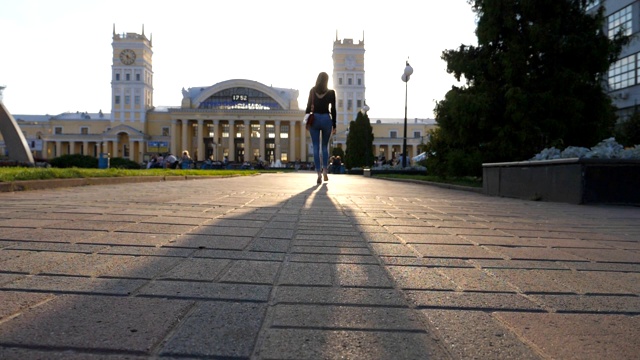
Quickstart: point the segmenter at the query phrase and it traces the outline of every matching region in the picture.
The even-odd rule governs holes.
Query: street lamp
[[[407,151],[406,149],[407,145],[407,103],[408,87],[408,83],[410,76],[413,72],[413,68],[409,64],[407,59],[405,68],[403,74],[401,78],[405,83],[405,105],[404,128],[403,146],[402,165],[403,169],[406,167]]]

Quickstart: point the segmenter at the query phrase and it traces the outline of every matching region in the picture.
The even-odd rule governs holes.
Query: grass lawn
[[[205,176],[209,177],[232,176],[247,176],[262,173],[287,171],[283,169],[273,170],[197,170],[147,169],[137,169],[133,170],[127,169],[94,169],[72,168],[38,168],[16,167],[0,167],[0,182],[7,182],[25,180],[37,180],[58,179],[81,178],[106,177],[152,176]]]
[[[402,179],[422,181],[439,183],[443,183],[462,186],[474,187],[481,188],[483,184],[482,183],[482,178],[474,177],[453,177],[445,178],[439,177],[432,175],[416,175],[394,174],[378,174],[374,177],[381,178]]]

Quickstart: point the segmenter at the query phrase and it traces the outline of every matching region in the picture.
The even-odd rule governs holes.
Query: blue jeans
[[[327,168],[329,159],[328,146],[329,141],[332,134],[332,121],[329,114],[322,114],[316,113],[314,116],[314,122],[309,130],[313,146],[313,151],[315,168],[318,173],[324,168]],[[322,146],[322,165],[321,167],[320,150],[320,146]],[[321,143],[320,145],[320,135],[322,135]]]

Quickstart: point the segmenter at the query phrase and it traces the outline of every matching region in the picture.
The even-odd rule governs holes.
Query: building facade
[[[632,36],[632,40],[622,51],[618,59],[609,69],[607,79],[608,91],[617,109],[618,115],[621,120],[626,119],[636,111],[640,100],[640,42],[637,35],[640,31],[640,1],[634,0],[597,0],[590,6],[589,11],[595,11],[598,7],[603,6],[606,19],[605,31],[612,38],[621,28],[625,35]]]
[[[297,161],[312,161],[312,147],[309,135],[302,122],[308,89],[303,90],[303,104],[298,104],[299,90],[271,87],[252,80],[232,79],[212,85],[183,88],[180,105],[173,107],[155,107],[153,103],[153,61],[152,40],[143,33],[116,33],[114,26],[112,41],[111,113],[64,113],[56,116],[42,115],[14,115],[27,139],[35,158],[50,159],[67,154],[80,154],[98,157],[101,153],[142,163],[155,153],[168,153],[179,154],[185,149],[197,160],[212,159],[216,161],[245,162],[265,161],[273,164]],[[338,40],[337,35],[333,45],[333,81],[337,96],[337,131],[331,145],[345,149],[349,124],[365,106],[364,38],[356,43],[351,39]],[[374,135],[374,153],[386,159],[398,158],[402,151],[403,119],[371,119]],[[408,126],[407,152],[409,157],[415,156],[429,129],[436,125],[433,121],[413,119]]]

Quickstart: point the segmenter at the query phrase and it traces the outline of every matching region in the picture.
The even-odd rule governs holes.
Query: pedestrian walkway
[[[316,187],[314,174],[301,172],[215,179],[105,185],[0,193],[0,359],[153,359],[171,358],[306,359],[638,359],[640,339],[640,208],[632,207],[570,205],[488,197],[478,193],[350,175],[332,175],[329,182]]]

